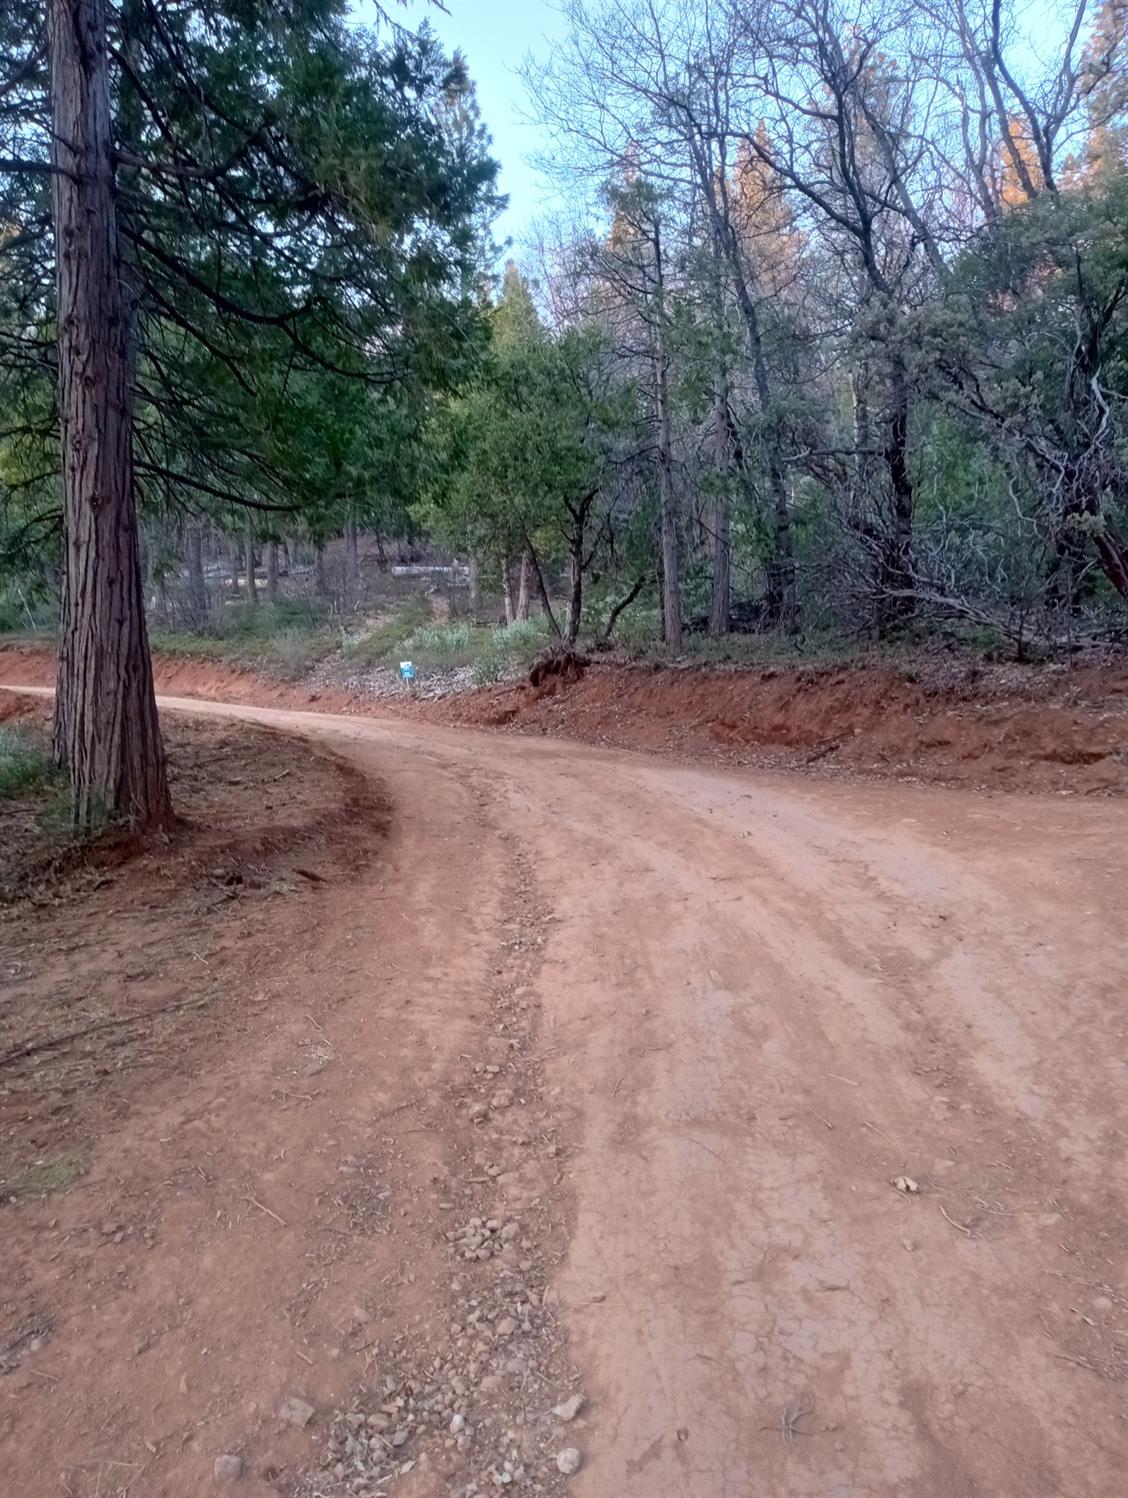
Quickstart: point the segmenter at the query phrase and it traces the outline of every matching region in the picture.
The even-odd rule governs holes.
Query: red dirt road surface
[[[206,1240],[207,1292],[195,1309],[194,1348],[214,1335],[219,1353],[178,1395],[179,1344],[129,1368],[99,1368],[100,1313],[58,1328],[50,1371],[68,1382],[22,1389],[4,1416],[5,1466],[20,1498],[54,1495],[87,1401],[146,1401],[145,1380],[165,1381],[163,1416],[214,1421],[204,1434],[162,1448],[131,1490],[135,1498],[213,1492],[212,1457],[244,1441],[247,1492],[270,1494],[317,1441],[261,1418],[286,1392],[305,1393],[320,1413],[354,1378],[311,1336],[298,1363],[274,1325],[250,1348],[222,1338],[230,1298],[297,1294],[307,1276],[338,1318],[362,1297],[363,1255],[302,1272],[299,1231],[315,1232],[340,1155],[374,1160],[387,1108],[422,1097],[428,1110],[415,1150],[413,1195],[378,1254],[382,1274],[403,1271],[372,1312],[406,1333],[455,1319],[446,1244],[453,1175],[475,1181],[474,1149],[503,1164],[502,1212],[540,1212],[526,1263],[544,1266],[557,1352],[537,1364],[571,1382],[526,1389],[514,1440],[539,1431],[521,1488],[603,1498],[1121,1498],[1128,1469],[1128,949],[1125,942],[1128,806],[1123,800],[1014,795],[693,766],[554,740],[505,737],[421,724],[166,699],[163,710],[262,722],[327,749],[373,781],[391,809],[391,864],[356,871],[314,945],[279,953],[283,992],[269,1037],[237,1046],[195,1102],[150,1119],[140,1098],[132,1125],[156,1143],[184,1123],[244,1156],[232,1201],[261,1200],[286,1226],[243,1207],[237,1227]],[[279,1043],[305,1013],[331,1032],[341,1066],[301,1088],[311,1101],[275,1118],[262,1149],[247,1142]],[[366,1491],[427,1495],[492,1491],[498,1442],[468,1447]],[[530,1069],[509,1100],[474,1115],[467,1078],[508,1034]],[[518,1396],[486,1351],[472,1377],[498,1377],[474,1408]],[[516,959],[513,1012],[490,1009],[489,986]],[[558,1426],[548,1410],[574,1388],[587,1398],[579,1420]],[[455,1294],[485,1295],[491,1263],[473,1263]],[[580,1471],[564,1480],[550,1457],[565,1445],[582,1452]],[[539,1334],[536,1312],[505,1334],[511,1352]],[[106,1284],[90,1298],[134,1313]],[[66,1357],[66,1342],[85,1347],[93,1366]],[[173,1287],[163,1314],[178,1321]]]

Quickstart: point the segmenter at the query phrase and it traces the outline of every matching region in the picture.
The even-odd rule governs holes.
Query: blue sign
[[[415,669],[412,661],[401,661],[399,667],[399,673],[402,681],[409,684],[414,682],[415,678]]]

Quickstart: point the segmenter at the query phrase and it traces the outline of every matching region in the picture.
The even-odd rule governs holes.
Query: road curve
[[[573,1236],[557,1282],[559,1306],[589,1397],[584,1466],[569,1488],[581,1498],[936,1498],[940,1495],[1101,1498],[1124,1494],[1128,1447],[1128,1059],[1124,914],[1128,808],[1123,802],[1032,798],[704,770],[547,740],[515,739],[361,719],[162,699],[163,708],[256,720],[325,742],[395,789],[410,764],[413,795],[429,776],[475,780],[531,860],[552,926],[536,985],[546,1069],[573,1145],[567,1182],[575,1202]]]

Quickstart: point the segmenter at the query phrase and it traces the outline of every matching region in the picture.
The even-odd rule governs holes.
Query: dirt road
[[[576,745],[166,698],[165,708],[257,720],[320,740],[378,777],[414,845],[398,875],[417,960],[414,1023],[435,1026],[426,1082],[440,1086],[445,1056],[472,1050],[476,1013],[468,1011],[451,1043],[449,1002],[428,1013],[437,952],[472,947],[498,915],[490,881],[520,858],[542,913],[544,941],[528,981],[547,1108],[564,1141],[559,1217],[572,1231],[554,1278],[558,1312],[588,1403],[567,1437],[585,1456],[567,1489],[581,1498],[1112,1497],[1123,1493],[1128,1455],[1128,954],[1124,926],[1128,805],[706,771]],[[462,883],[458,908],[428,907],[452,868]],[[489,816],[463,820],[460,800],[471,794]]]

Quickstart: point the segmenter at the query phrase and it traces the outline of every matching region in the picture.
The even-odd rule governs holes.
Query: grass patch
[[[0,730],[0,799],[10,799],[38,792],[62,783],[63,776],[54,764],[45,738],[42,734],[18,725],[1,725]]]
[[[482,685],[502,680],[522,669],[527,669],[548,644],[549,638],[548,630],[542,621],[531,619],[517,621],[505,627],[486,631],[487,637],[474,663],[474,682]]]
[[[0,1199],[16,1202],[40,1199],[56,1192],[68,1189],[83,1173],[82,1163],[73,1156],[63,1156],[53,1160],[39,1160],[13,1177],[0,1182]]]
[[[414,594],[387,617],[380,619],[364,633],[347,641],[344,648],[346,657],[362,665],[391,664],[400,657],[400,650],[406,640],[417,630],[425,626],[432,617],[431,602],[422,594]]]
[[[327,624],[325,613],[309,603],[279,600],[276,604],[261,603],[255,608],[237,605],[220,622],[203,632],[151,630],[151,645],[157,653],[243,663],[291,675],[299,673],[342,647],[341,633]]]

